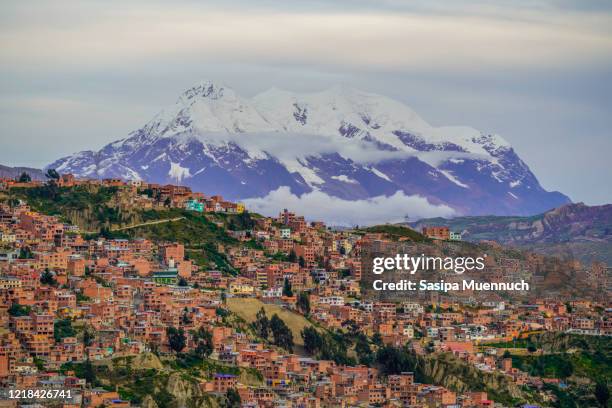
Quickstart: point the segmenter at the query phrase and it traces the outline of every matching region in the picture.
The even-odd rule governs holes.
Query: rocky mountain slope
[[[524,244],[577,242],[581,241],[598,242],[612,242],[612,204],[597,206],[588,206],[583,203],[565,205],[538,215],[528,217],[506,216],[472,217],[459,217],[451,219],[438,218],[424,219],[410,225],[418,230],[425,226],[438,225],[449,226],[453,231],[462,232],[464,239],[475,241],[491,239],[504,244]]]
[[[303,197],[314,192],[345,201],[369,200],[375,197],[388,197],[400,192],[401,196],[426,198],[431,214],[534,214],[570,202],[562,193],[545,191],[528,167],[502,137],[466,127],[432,127],[404,104],[386,97],[344,87],[335,87],[319,93],[299,94],[273,89],[249,99],[240,96],[230,88],[210,82],[204,82],[185,91],[174,105],[158,114],[149,122],[123,139],[107,145],[98,151],[84,151],[58,160],[48,166],[64,173],[72,173],[80,177],[138,179],[161,183],[178,182],[202,191],[221,194],[231,199],[246,199],[266,196],[284,187],[292,196]],[[403,215],[415,215],[408,205]]]
[[[528,217],[508,216],[457,217],[452,219],[438,218],[423,219],[410,225],[420,231],[422,227],[434,225],[449,226],[451,230],[463,233],[463,239],[471,241],[494,240],[502,244],[525,247],[546,254],[564,257],[574,257],[588,263],[595,260],[605,262],[612,266],[612,204],[597,206],[588,206],[582,203],[565,205],[538,215]]]

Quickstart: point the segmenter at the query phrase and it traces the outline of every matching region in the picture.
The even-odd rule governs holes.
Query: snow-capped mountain
[[[433,127],[402,103],[383,96],[343,87],[335,87],[322,92],[302,94],[272,89],[249,99],[240,96],[230,88],[206,81],[186,90],[174,105],[158,114],[148,123],[123,139],[107,145],[99,151],[84,151],[58,160],[48,166],[64,173],[72,173],[80,177],[139,179],[161,183],[179,182],[203,192],[221,194],[230,199],[254,199],[268,196],[281,188],[295,199],[316,194],[347,202],[375,199],[384,203],[384,197],[424,197],[432,208],[445,209],[445,214],[536,214],[570,201],[564,194],[544,190],[528,167],[503,138],[467,127]],[[416,215],[408,204],[402,215]]]

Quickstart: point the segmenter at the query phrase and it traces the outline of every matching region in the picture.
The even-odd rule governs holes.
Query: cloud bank
[[[283,186],[263,197],[245,200],[248,210],[270,216],[276,215],[285,207],[299,214],[303,215],[309,220],[322,220],[331,225],[343,226],[370,225],[391,222],[400,222],[405,221],[407,216],[410,220],[429,217],[448,217],[454,215],[455,211],[449,206],[431,204],[426,198],[415,195],[408,196],[399,191],[388,197],[382,196],[361,200],[345,200],[330,196],[320,191],[314,191],[298,197],[290,192],[288,187]]]
[[[612,54],[612,40],[603,27],[611,22],[609,14],[581,13],[569,14],[553,10],[503,14],[498,10],[487,14],[448,14],[440,12],[436,15],[418,10],[391,11],[383,8],[366,10],[355,8],[340,13],[316,10],[296,11],[286,7],[276,10],[250,7],[234,8],[176,2],[169,6],[159,3],[127,3],[121,7],[109,7],[107,2],[85,2],[56,1],[40,3],[37,7],[15,5],[7,11],[17,17],[18,24],[8,20],[1,31],[0,44],[3,50],[0,61],[10,65],[36,64],[49,60],[57,67],[116,66],[149,59],[195,58],[201,61],[234,61],[238,58],[245,63],[269,62],[358,67],[362,69],[390,69],[427,68],[451,66],[455,69],[472,69],[475,64],[492,68],[546,66],[553,64],[576,65],[609,58]]]
[[[252,158],[266,158],[270,154],[286,164],[304,160],[311,156],[337,153],[341,156],[361,164],[373,164],[389,160],[402,159],[416,157],[434,167],[450,159],[473,159],[492,160],[491,156],[483,154],[452,151],[394,151],[382,150],[370,142],[363,140],[356,140],[336,135],[332,136],[311,134],[299,134],[288,132],[256,132],[242,133],[207,132],[200,134],[186,134],[182,135],[185,141],[193,138],[207,144],[222,146],[229,142],[234,143],[249,153]]]

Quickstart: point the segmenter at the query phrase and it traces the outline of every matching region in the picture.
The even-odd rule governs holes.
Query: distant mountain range
[[[174,105],[158,114],[149,122],[123,139],[109,144],[98,151],[83,151],[60,159],[48,165],[62,173],[74,173],[77,177],[139,179],[161,183],[182,183],[200,191],[221,194],[234,201],[264,197],[285,187],[297,199],[315,192],[334,199],[350,201],[389,197],[400,192],[403,196],[424,198],[431,207],[445,209],[444,214],[466,214],[531,215],[571,202],[564,194],[544,190],[528,167],[503,138],[467,127],[432,127],[406,105],[383,96],[343,87],[335,87],[318,93],[298,94],[276,89],[272,89],[249,99],[240,96],[229,87],[205,81],[183,92]],[[407,200],[404,214],[415,216]]]
[[[463,238],[470,241],[493,240],[505,245],[511,245],[533,249],[543,253],[565,257],[573,257],[585,261],[599,260],[612,265],[612,204],[597,206],[588,206],[582,203],[565,205],[538,215],[526,217],[512,216],[505,216],[459,217],[451,219],[439,218],[424,219],[409,225],[420,231],[422,227],[435,225],[448,226],[451,230],[463,233]]]
[[[12,178],[14,179],[19,177],[24,172],[30,175],[31,178],[35,180],[44,180],[46,179],[42,171],[43,170],[27,167],[12,167],[0,165],[0,178]]]

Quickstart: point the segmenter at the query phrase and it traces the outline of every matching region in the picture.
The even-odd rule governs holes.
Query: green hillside
[[[12,203],[18,199],[26,201],[33,209],[44,214],[58,216],[67,222],[77,225],[85,235],[90,237],[103,236],[107,238],[145,238],[159,242],[163,241],[178,242],[185,245],[187,256],[203,268],[218,269],[228,273],[236,273],[220,248],[238,245],[238,241],[227,234],[228,230],[252,227],[253,221],[250,214],[233,215],[219,214],[204,214],[177,208],[145,210],[126,204],[121,190],[115,187],[89,186],[81,186],[66,188],[46,185],[35,188],[13,188],[3,199]]]
[[[431,240],[429,239],[413,229],[405,226],[397,225],[393,225],[388,224],[384,225],[380,225],[369,227],[361,229],[356,232],[371,233],[381,233],[386,234],[389,238],[397,240],[402,239],[408,239],[415,242],[427,242]]]

